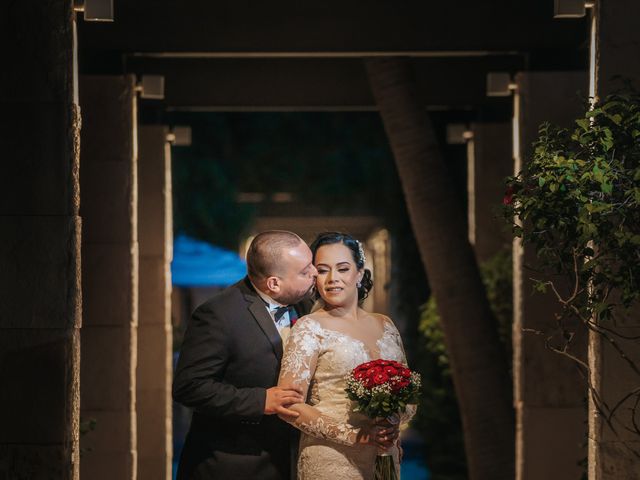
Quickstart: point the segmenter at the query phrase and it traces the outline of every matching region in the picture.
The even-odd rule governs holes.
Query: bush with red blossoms
[[[420,374],[411,370],[404,365],[395,361],[379,359],[364,363],[358,366],[346,376],[347,386],[345,390],[349,398],[357,403],[354,411],[361,412],[371,418],[386,418],[405,411],[407,404],[417,404],[421,383]]]

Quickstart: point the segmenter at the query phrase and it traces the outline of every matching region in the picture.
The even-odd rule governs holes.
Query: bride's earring
[[[358,287],[356,288],[361,288],[362,286],[361,282],[359,280],[356,285]]]

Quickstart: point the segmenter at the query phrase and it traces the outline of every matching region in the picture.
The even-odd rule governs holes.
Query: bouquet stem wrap
[[[393,452],[396,446],[393,446],[386,449],[382,448],[379,448],[375,464],[375,471],[374,480],[397,480],[398,478]],[[399,424],[400,420],[399,416],[396,413],[384,419],[388,422],[394,425]],[[378,417],[378,420],[383,420],[382,418]]]
[[[395,464],[393,454],[388,450],[384,451],[380,451],[376,457],[375,468],[375,473],[374,480],[397,480],[398,478]]]

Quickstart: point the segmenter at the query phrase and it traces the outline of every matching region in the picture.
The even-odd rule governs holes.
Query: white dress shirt
[[[290,332],[291,324],[289,312],[285,312],[276,322],[275,318],[275,313],[278,308],[287,306],[278,302],[260,290],[252,283],[254,289],[265,303],[265,307],[274,322],[283,342],[283,347],[285,344]]]

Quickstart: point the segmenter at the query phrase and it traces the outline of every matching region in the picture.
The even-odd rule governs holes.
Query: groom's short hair
[[[261,279],[281,273],[281,264],[283,251],[288,248],[297,247],[303,240],[293,232],[277,230],[271,230],[259,233],[252,241],[248,249],[246,258],[249,277],[253,279]]]

